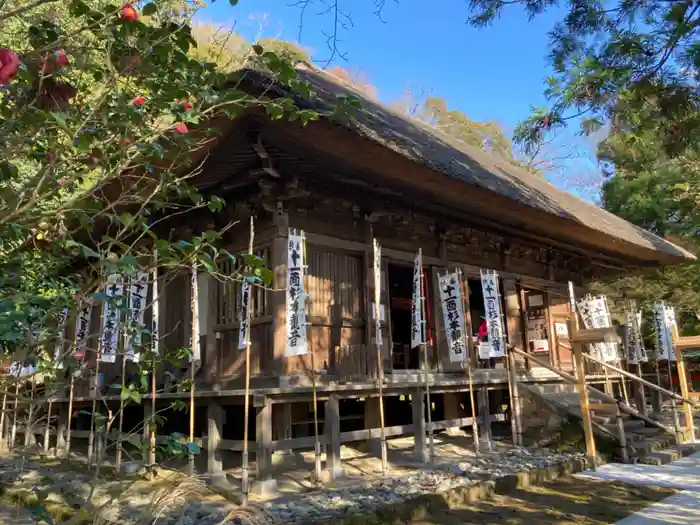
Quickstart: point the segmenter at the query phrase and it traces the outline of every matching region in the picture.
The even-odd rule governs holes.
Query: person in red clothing
[[[482,342],[487,340],[488,334],[488,329],[485,317],[481,317],[482,321],[479,328],[478,333],[478,341]]]

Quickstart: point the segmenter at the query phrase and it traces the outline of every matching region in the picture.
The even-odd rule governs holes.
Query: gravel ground
[[[298,525],[322,522],[356,513],[369,513],[383,505],[398,503],[419,495],[445,491],[457,486],[474,484],[484,480],[495,479],[514,473],[546,467],[583,457],[575,453],[554,453],[545,449],[530,451],[523,449],[512,449],[465,458],[462,462],[436,464],[433,469],[411,470],[391,474],[388,478],[374,477],[336,488],[286,496],[265,502],[262,506],[273,521],[281,525]],[[124,483],[116,480],[104,480],[93,497],[94,504],[107,506],[102,516],[112,522],[128,524],[152,523],[155,516],[159,517],[157,522],[169,525],[219,525],[236,506],[223,498],[214,496],[199,482],[191,481],[174,492],[173,485],[162,484],[159,492],[150,487],[135,485],[124,493]],[[29,463],[25,467],[27,473],[18,478],[15,465],[0,470],[0,482],[19,484],[23,487],[34,488],[51,501],[60,501],[71,507],[78,498],[87,498],[90,488],[90,479],[86,474]]]

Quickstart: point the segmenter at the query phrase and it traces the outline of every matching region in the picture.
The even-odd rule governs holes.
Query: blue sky
[[[554,9],[530,21],[519,7],[504,10],[503,16],[490,27],[474,28],[468,24],[468,2],[464,0],[386,0],[381,19],[375,14],[375,0],[338,0],[341,9],[351,15],[352,25],[340,30],[339,47],[348,60],[336,57],[332,65],[340,65],[347,69],[361,70],[377,89],[379,98],[386,103],[397,102],[409,89],[414,93],[441,96],[450,107],[465,112],[472,120],[496,120],[509,135],[514,126],[528,115],[531,105],[547,105],[543,96],[544,80],[550,72],[547,62],[548,32],[563,12]],[[298,41],[302,9],[292,0],[240,0],[235,8],[225,0],[218,0],[200,13],[199,19],[228,26],[235,25],[236,31],[252,41],[261,36]],[[315,62],[326,60],[330,57],[325,34],[333,29],[333,13],[319,14],[326,9],[323,0],[314,0],[305,11],[300,43],[310,49]]]

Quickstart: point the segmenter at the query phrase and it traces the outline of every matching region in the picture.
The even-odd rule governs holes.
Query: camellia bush
[[[210,44],[207,53],[197,53],[191,27],[192,16],[204,5],[198,0],[115,3],[107,0],[0,0],[0,345],[6,366],[1,380],[4,408],[39,393],[30,377],[8,372],[10,362],[41,375],[46,394],[54,381],[79,369],[70,340],[63,347],[66,351],[57,357],[53,350],[62,342],[59,327],[62,311],[75,312],[80,302],[92,300],[95,305],[112,300],[102,292],[107,276],[118,273],[126,279],[157,265],[161,275],[184,268],[207,272],[219,279],[247,280],[262,287],[270,283],[271,273],[255,255],[239,260],[220,246],[221,231],[200,231],[183,240],[158,236],[158,224],[200,210],[216,214],[226,205],[218,195],[201,195],[194,182],[201,166],[192,161],[218,134],[209,122],[219,117],[235,118],[253,106],[263,106],[272,116],[306,121],[316,117],[307,110],[299,110],[287,99],[255,98],[239,88],[245,70],[221,66],[200,57],[214,55]],[[302,89],[289,58],[255,45],[246,63],[263,68],[291,88]],[[140,382],[122,385],[122,399],[129,403],[140,403],[141,394],[150,392],[146,376],[163,355],[144,359]],[[235,274],[220,273],[220,262],[234,260]],[[175,358],[186,359],[189,349],[180,349]],[[149,337],[142,337],[145,353],[150,347]],[[88,350],[97,352],[97,336]],[[30,410],[26,425],[33,425]],[[34,415],[47,412],[36,407]]]

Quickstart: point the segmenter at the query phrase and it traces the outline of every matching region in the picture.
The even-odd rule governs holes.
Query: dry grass
[[[516,490],[508,495],[497,495],[492,499],[436,513],[419,520],[410,521],[411,525],[505,524],[516,525],[599,525],[613,523],[651,504],[677,492],[673,489],[653,487],[642,487],[629,485],[624,483],[565,478],[541,486]]]

